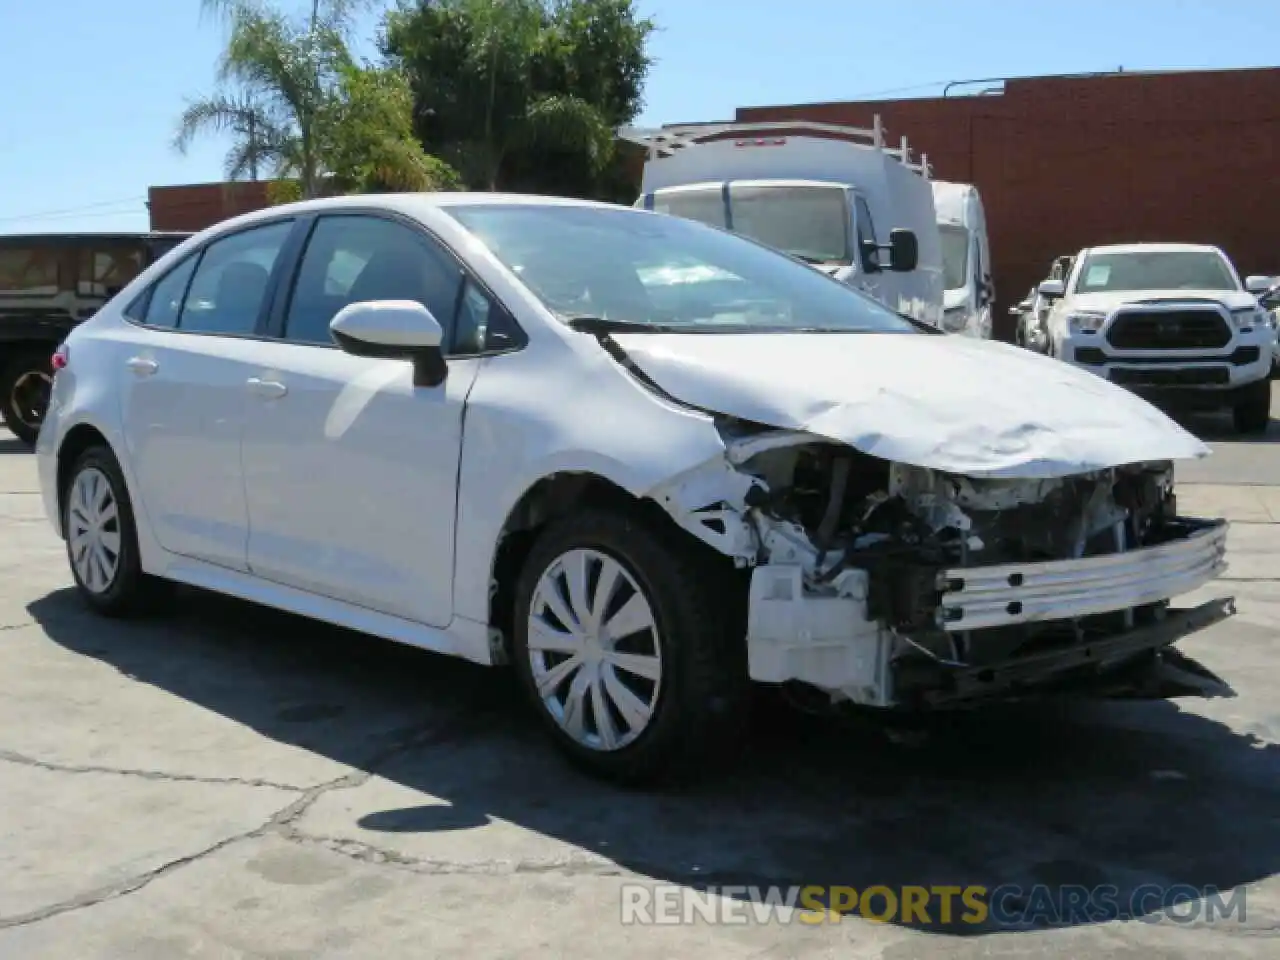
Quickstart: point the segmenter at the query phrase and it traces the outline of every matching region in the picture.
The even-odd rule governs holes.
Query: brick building
[[[1202,72],[1142,73],[1008,80],[999,94],[910,100],[745,107],[736,111],[739,122],[766,122],[788,118],[868,127],[879,113],[892,139],[905,134],[915,150],[926,153],[938,179],[975,183],[985,198],[994,272],[999,298],[995,335],[1007,339],[1012,333],[1006,309],[1044,276],[1054,256],[1101,243],[1152,240],[1216,243],[1225,249],[1242,273],[1280,273],[1280,86],[1280,68]]]
[[[268,205],[268,181],[230,181],[198,184],[155,186],[149,187],[147,204],[151,229],[158,231],[198,231],[228,218],[263,208]]]

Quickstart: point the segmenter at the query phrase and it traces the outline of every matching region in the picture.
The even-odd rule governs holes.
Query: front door
[[[359,358],[341,351],[330,336],[329,321],[346,303],[403,298],[423,303],[440,322],[449,341],[466,282],[459,265],[419,228],[377,216],[348,214],[319,217],[307,244],[284,320],[283,338],[265,347],[253,375],[243,448],[250,528],[248,555],[251,572],[268,580],[429,625],[444,626],[451,620],[457,482],[465,400],[483,359],[451,358],[445,382],[435,387],[414,387],[412,366],[408,361]]]
[[[123,350],[117,354],[122,382],[121,411],[140,504],[160,545],[169,552],[246,571],[247,513],[239,450],[246,406],[245,379],[252,374],[261,343],[255,337],[269,297],[277,260],[294,224],[284,220],[222,238],[179,263],[153,286],[145,303],[125,311],[146,329],[125,328]]]

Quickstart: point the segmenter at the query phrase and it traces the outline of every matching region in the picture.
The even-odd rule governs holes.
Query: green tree
[[[175,144],[184,152],[198,133],[230,130],[236,135],[227,163],[228,171],[256,170],[258,163],[268,164],[274,177],[296,179],[300,197],[313,197],[327,191],[373,189],[438,189],[457,179],[444,165],[425,155],[412,132],[412,103],[407,83],[392,70],[356,64],[347,45],[356,13],[368,0],[312,0],[309,13],[290,14],[259,0],[202,0],[204,10],[222,17],[228,29],[227,45],[218,65],[219,92],[188,105],[181,118]],[[255,110],[252,136],[243,131],[249,126],[240,107],[247,103]]]
[[[641,89],[650,63],[644,48],[653,23],[636,16],[631,0],[419,0],[387,15],[383,52],[408,75],[415,99],[415,128],[425,147],[453,162],[473,189],[513,188],[585,194],[605,175],[614,152],[614,129],[639,113]]]

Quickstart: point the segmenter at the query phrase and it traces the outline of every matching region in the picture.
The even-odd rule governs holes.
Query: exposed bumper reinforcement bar
[[[1208,521],[1180,520],[1191,527],[1189,534],[1178,540],[1126,552],[1062,561],[1020,563],[949,569],[940,574],[942,594],[938,609],[939,627],[952,632],[1049,620],[1063,620],[1130,608],[1171,598],[1205,585],[1226,570],[1225,553],[1228,524],[1222,520]]]
[[[1056,650],[1020,657],[989,665],[948,668],[939,687],[922,691],[920,695],[925,707],[944,708],[1012,697],[1024,690],[1031,692],[1066,678],[1074,672],[1100,678],[1143,653],[1160,650],[1191,634],[1220,622],[1235,614],[1235,598],[1219,598],[1193,608],[1168,610],[1158,622],[1106,638]]]

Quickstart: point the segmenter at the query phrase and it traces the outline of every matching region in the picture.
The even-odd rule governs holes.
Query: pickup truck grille
[[[1155,311],[1127,310],[1117,316],[1107,334],[1107,340],[1113,348],[1142,350],[1157,349],[1211,349],[1225,347],[1231,340],[1231,328],[1216,309],[1184,309]]]

